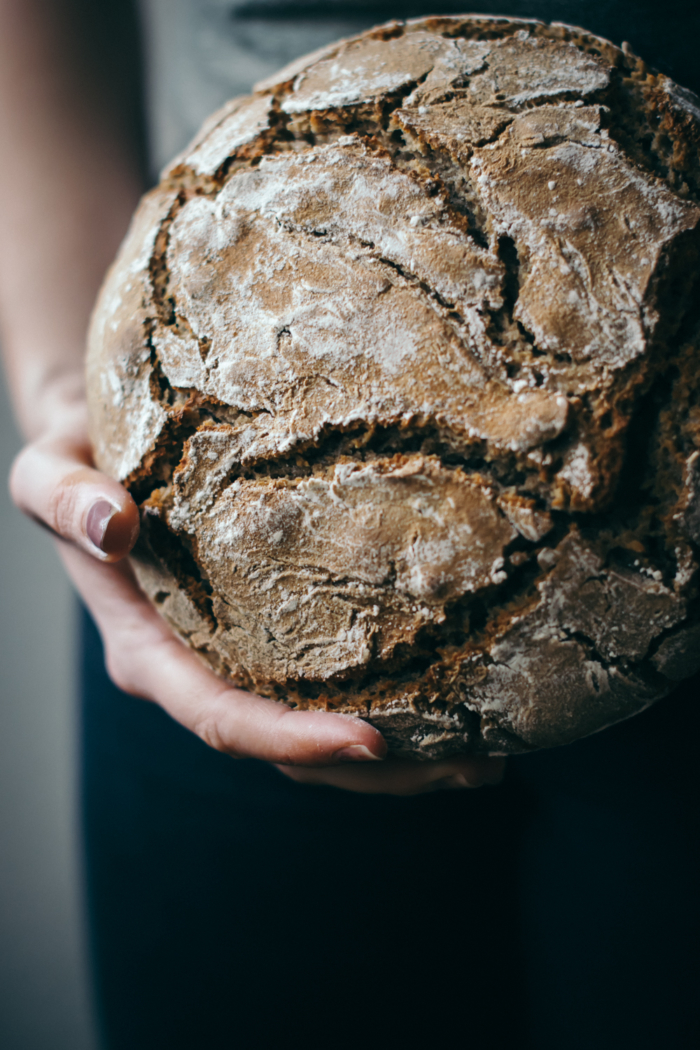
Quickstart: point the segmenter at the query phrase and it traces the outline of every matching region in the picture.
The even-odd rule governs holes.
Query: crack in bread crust
[[[399,22],[341,43],[227,105],[168,170],[140,210],[94,316],[88,372],[96,461],[128,485],[143,508],[143,534],[134,559],[143,587],[175,628],[219,673],[261,693],[304,707],[347,711],[371,719],[396,751],[426,759],[459,750],[515,751],[566,742],[642,709],[695,667],[689,652],[698,625],[696,489],[700,500],[697,315],[700,145],[692,98],[631,54],[580,30],[530,21],[471,17]]]

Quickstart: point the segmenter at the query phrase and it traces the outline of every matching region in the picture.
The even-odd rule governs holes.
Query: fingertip
[[[329,766],[348,763],[355,764],[372,764],[380,762],[386,757],[388,750],[387,744],[380,732],[361,718],[334,712],[319,712],[299,711],[287,709],[283,718],[277,719],[276,730],[284,730],[284,735],[277,737],[275,749],[277,753],[273,760],[284,764],[304,766]]]

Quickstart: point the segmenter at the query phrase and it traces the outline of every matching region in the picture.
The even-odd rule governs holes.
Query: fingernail
[[[86,531],[89,541],[102,553],[107,553],[105,542],[107,530],[111,519],[118,512],[118,508],[105,499],[101,499],[92,505],[88,513],[86,521]]]
[[[364,745],[356,744],[340,749],[333,754],[333,759],[338,762],[382,761],[380,757],[372,752]]]

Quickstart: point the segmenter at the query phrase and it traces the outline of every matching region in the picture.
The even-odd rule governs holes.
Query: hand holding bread
[[[94,468],[84,430],[84,405],[55,391],[46,400],[54,416],[47,429],[22,451],[15,462],[11,477],[11,492],[18,506],[57,535],[60,554],[77,590],[94,617],[104,639],[109,674],[122,690],[160,704],[170,715],[216,749],[238,758],[251,757],[273,762],[298,781],[331,784],[348,790],[409,794],[445,787],[476,786],[501,779],[503,760],[463,756],[430,764],[393,760],[383,763],[387,748],[379,732],[361,720],[337,714],[292,711],[288,707],[230,686],[215,675],[175,636],[140,589],[125,558],[138,535],[138,513],[131,495],[120,485]]]
[[[0,224],[4,233],[0,258],[0,311],[2,342],[16,415],[29,443],[14,464],[11,481],[13,497],[22,510],[57,534],[59,549],[76,588],[101,627],[111,672],[123,688],[156,702],[209,743],[231,753],[283,763],[307,763],[319,769],[345,749],[358,748],[347,757],[360,761],[363,768],[328,771],[334,782],[356,787],[368,765],[381,772],[371,774],[372,790],[410,792],[463,772],[471,784],[490,776],[497,763],[461,759],[419,768],[413,775],[399,765],[361,760],[384,755],[386,748],[378,731],[358,720],[320,714],[302,715],[228,686],[204,668],[171,632],[141,593],[124,559],[136,537],[139,521],[133,499],[117,481],[94,468],[87,434],[84,386],[84,341],[89,315],[103,274],[123,235],[142,188],[133,140],[129,137],[125,116],[128,100],[118,96],[126,82],[121,69],[118,78],[100,80],[90,53],[57,6],[25,2],[3,8],[0,37],[0,131],[5,149],[0,174]]]

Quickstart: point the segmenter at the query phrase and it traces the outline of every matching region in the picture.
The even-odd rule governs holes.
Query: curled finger
[[[138,510],[130,494],[120,484],[90,466],[88,453],[77,445],[45,438],[26,447],[15,460],[10,477],[10,492],[19,508],[62,538],[77,545],[98,560],[110,562],[117,561],[128,553],[137,538],[139,526]]]

